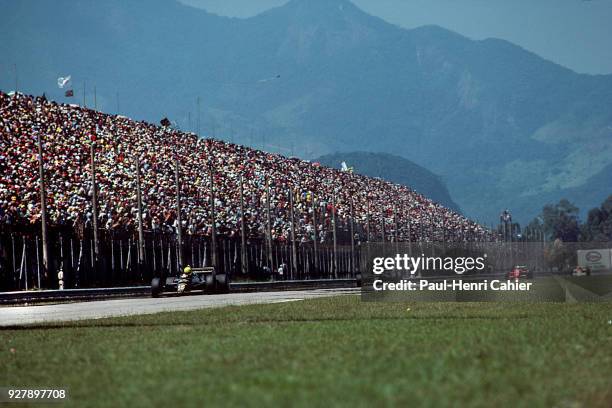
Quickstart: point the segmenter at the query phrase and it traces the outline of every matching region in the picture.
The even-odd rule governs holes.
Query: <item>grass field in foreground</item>
[[[70,406],[258,406],[481,406],[612,407],[612,304],[523,304],[431,303],[397,304],[363,303],[356,295],[278,304],[245,306],[162,314],[0,330],[0,386],[42,386],[69,387]]]

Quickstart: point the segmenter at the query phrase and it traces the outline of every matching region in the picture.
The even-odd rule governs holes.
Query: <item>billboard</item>
[[[591,249],[587,250],[577,250],[578,265],[582,267],[588,267],[593,271],[604,270],[608,270],[612,269],[612,249]]]

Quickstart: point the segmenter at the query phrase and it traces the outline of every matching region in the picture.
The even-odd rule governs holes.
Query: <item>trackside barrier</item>
[[[151,297],[151,286],[134,286],[132,287],[82,289],[51,290],[0,292],[0,305],[38,303],[62,301],[82,301],[97,300],[126,297]],[[230,283],[230,292],[260,292],[269,291],[347,288],[356,287],[358,283],[357,279],[347,278],[349,279],[328,279],[297,281],[253,282],[246,282]]]
[[[48,271],[42,267],[40,238],[37,229],[0,232],[0,291],[26,291],[32,289],[75,289],[116,287],[121,288],[148,285],[153,277],[178,275],[181,268],[176,235],[172,233],[144,232],[143,256],[140,263],[138,253],[139,240],[132,235],[101,230],[99,240],[99,255],[96,260],[93,238],[89,229],[80,233],[69,230],[49,229],[49,260]],[[339,236],[344,239],[343,244],[320,243],[315,250],[313,242],[301,243],[294,249],[289,242],[274,242],[270,248],[264,239],[247,239],[243,250],[242,240],[218,236],[217,249],[217,271],[230,277],[232,281],[239,280],[266,281],[271,280],[304,280],[340,278],[354,278],[359,266],[359,244],[354,249],[346,243],[345,231],[341,230]],[[213,259],[211,240],[206,236],[185,234],[182,240],[184,266],[189,265],[193,268],[211,267]]]

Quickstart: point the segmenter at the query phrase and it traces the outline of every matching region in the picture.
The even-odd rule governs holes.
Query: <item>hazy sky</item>
[[[352,0],[360,8],[389,22],[408,28],[429,24],[435,24],[452,30],[474,39],[493,37],[505,39],[521,46],[543,57],[582,73],[605,74],[612,73],[612,0]],[[288,0],[179,0],[184,3],[206,9],[217,14],[238,17],[248,17],[270,8],[284,4]]]

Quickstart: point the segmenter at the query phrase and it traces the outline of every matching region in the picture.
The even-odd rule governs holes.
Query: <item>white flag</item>
[[[59,77],[57,81],[58,85],[59,88],[63,88],[71,79],[71,76],[69,75],[66,77]]]

